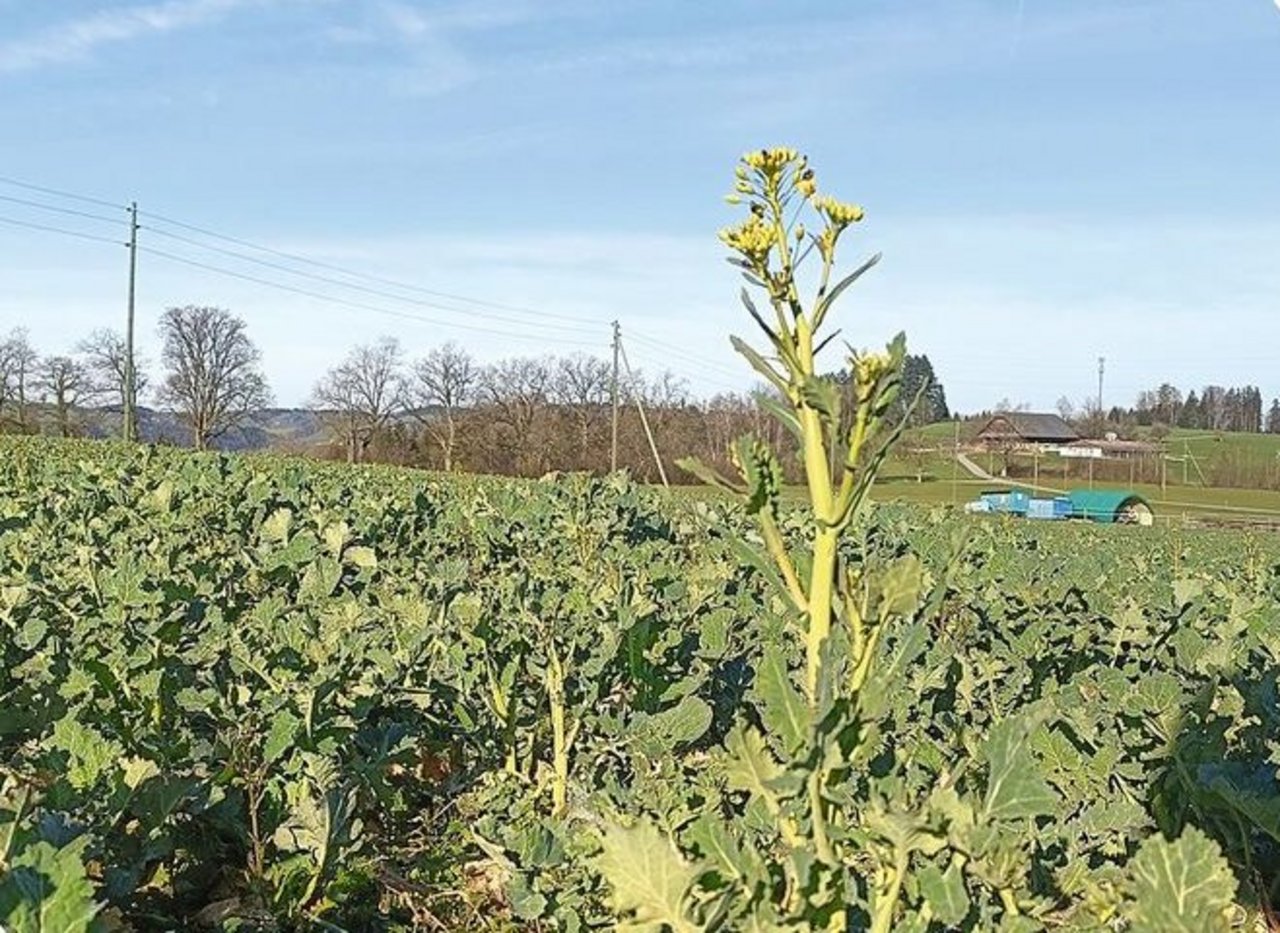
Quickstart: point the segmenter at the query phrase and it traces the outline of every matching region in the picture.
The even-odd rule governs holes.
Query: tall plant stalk
[[[760,519],[766,549],[778,567],[796,609],[807,617],[805,695],[811,711],[818,710],[824,648],[843,598],[839,568],[839,543],[866,497],[869,486],[897,431],[885,429],[886,413],[899,392],[905,344],[900,336],[882,353],[850,354],[844,381],[852,385],[853,418],[842,429],[842,385],[820,371],[819,355],[837,334],[825,332],[828,315],[838,297],[880,259],[877,254],[834,282],[837,246],[846,230],[864,218],[862,207],[818,194],[816,178],[807,158],[786,147],[747,152],[736,170],[736,189],[728,200],[748,207],[745,220],[720,232],[748,283],[764,294],[772,311],[771,320],[761,313],[746,287],[742,292],[743,303],[769,344],[763,354],[735,336],[734,345],[776,392],[776,397],[763,400],[798,440],[808,493],[811,531],[808,582],[802,584],[777,523],[778,493],[781,471],[771,451],[757,443],[739,443],[736,456],[747,488],[737,487],[696,462],[686,462],[687,468],[717,484],[738,489]],[[811,300],[802,300],[801,270],[814,255],[818,260]],[[817,221],[816,233],[805,228],[805,216]],[[872,453],[867,450],[873,437],[880,442]],[[865,638],[852,638],[853,644],[866,646]]]

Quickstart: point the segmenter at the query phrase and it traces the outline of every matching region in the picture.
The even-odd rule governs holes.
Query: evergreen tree
[[[1191,390],[1187,395],[1177,420],[1177,427],[1187,429],[1197,429],[1203,426],[1200,419],[1201,409],[1199,397],[1195,391]]]
[[[909,354],[905,357],[902,378],[902,388],[893,417],[900,418],[910,403],[923,388],[927,386],[911,419],[912,426],[928,424],[950,419],[950,413],[943,386],[937,378],[927,354],[913,355]]]

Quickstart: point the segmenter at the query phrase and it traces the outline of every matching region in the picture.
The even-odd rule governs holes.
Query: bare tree
[[[312,402],[338,429],[346,446],[348,463],[360,462],[373,438],[407,407],[406,383],[403,368],[401,347],[395,339],[384,337],[374,344],[358,346],[351,351],[343,362],[328,372],[313,389]]]
[[[12,408],[14,422],[22,432],[28,430],[28,397],[39,356],[31,345],[25,328],[14,329],[0,345],[0,416],[6,406]]]
[[[471,402],[480,374],[469,354],[452,343],[448,343],[441,347],[434,349],[414,365],[410,391],[415,414],[440,449],[443,469],[447,472],[452,471],[457,443],[457,422],[460,409]]]
[[[41,361],[36,372],[36,383],[44,401],[53,406],[58,430],[62,437],[72,437],[77,433],[75,424],[76,410],[91,393],[92,389],[90,377],[86,366],[80,361],[67,356],[52,356]]]
[[[663,412],[680,409],[689,404],[689,390],[687,382],[669,371],[665,371],[647,382],[642,374],[637,373],[636,391],[645,405]]]
[[[500,429],[499,438],[508,458],[510,468],[519,473],[538,472],[546,460],[545,451],[535,451],[530,443],[535,421],[546,406],[552,370],[551,358],[520,357],[503,360],[486,368],[480,383],[482,397],[492,410],[493,419]]]
[[[77,350],[82,355],[89,382],[85,395],[86,401],[118,407],[122,413],[128,409],[127,398],[127,344],[124,336],[110,329],[98,329],[79,344]],[[135,354],[135,395],[142,397],[149,384],[146,361]],[[139,436],[136,430],[137,413],[135,409],[134,413],[135,427],[132,436]]]
[[[158,394],[160,402],[172,406],[191,430],[195,447],[205,451],[211,442],[242,422],[254,412],[270,404],[271,394],[260,368],[261,354],[246,334],[246,324],[228,311],[212,307],[188,306],[168,309],[161,318],[162,360],[167,372]]]
[[[554,401],[563,408],[573,421],[579,444],[579,454],[584,464],[593,443],[592,435],[597,426],[602,425],[608,417],[612,371],[610,364],[604,360],[582,354],[559,359],[551,385],[551,394]]]

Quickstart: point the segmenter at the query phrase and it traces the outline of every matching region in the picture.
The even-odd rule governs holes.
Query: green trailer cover
[[[1150,506],[1142,497],[1132,492],[1119,490],[1074,490],[1069,493],[1072,517],[1084,518],[1101,523],[1116,523],[1126,507],[1139,506],[1150,512]]]

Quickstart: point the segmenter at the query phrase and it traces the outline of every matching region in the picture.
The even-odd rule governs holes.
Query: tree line
[[[1122,413],[1141,426],[1161,425],[1188,429],[1253,433],[1280,433],[1280,400],[1272,399],[1269,411],[1264,411],[1264,398],[1257,386],[1224,387],[1217,385],[1205,385],[1199,393],[1192,389],[1184,395],[1177,387],[1165,382],[1157,387],[1140,393],[1133,408]]]
[[[190,430],[194,446],[203,450],[273,400],[261,367],[261,355],[248,336],[244,321],[219,308],[189,306],[167,309],[160,322],[162,376],[153,389],[147,361],[134,357],[133,398],[151,396],[157,405],[173,409]],[[35,433],[50,427],[64,438],[82,434],[120,417],[130,409],[129,355],[125,337],[110,329],[99,329],[77,344],[73,354],[42,356],[32,347],[27,330],[18,328],[0,343],[0,428],[23,433]]]
[[[616,464],[647,481],[659,478],[658,459],[669,476],[680,475],[674,460],[693,454],[728,471],[732,442],[746,432],[758,434],[784,450],[792,442],[758,402],[759,392],[722,393],[705,399],[694,398],[685,382],[671,374],[616,373],[610,360],[585,354],[516,356],[483,365],[457,344],[447,343],[413,358],[395,338],[383,337],[356,347],[317,380],[305,405],[323,427],[324,441],[304,452],[356,463],[378,461],[438,469],[534,476],[557,470],[607,471],[613,462],[613,398],[618,397]],[[174,413],[198,450],[216,446],[229,432],[249,424],[273,399],[244,320],[223,309],[190,305],[166,310],[160,321],[161,354],[157,365],[135,359],[137,395]],[[101,329],[80,342],[71,356],[41,356],[20,329],[0,343],[0,428],[23,432],[50,431],[65,436],[119,429],[128,398],[126,344],[121,334]],[[921,393],[913,424],[950,418],[944,391],[926,356],[909,356],[899,410],[905,415],[907,399]]]

